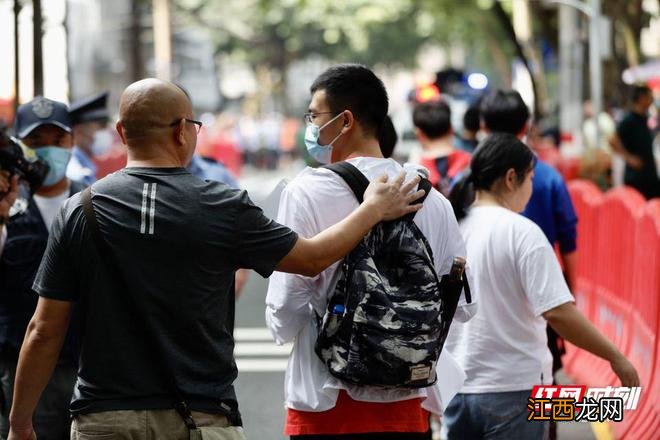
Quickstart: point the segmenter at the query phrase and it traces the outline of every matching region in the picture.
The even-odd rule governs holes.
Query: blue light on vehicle
[[[472,88],[477,90],[481,90],[485,89],[488,85],[488,79],[485,74],[479,73],[471,73],[467,79],[468,85]]]

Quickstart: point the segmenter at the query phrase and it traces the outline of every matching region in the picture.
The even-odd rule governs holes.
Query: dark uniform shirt
[[[628,152],[637,156],[642,160],[643,164],[642,169],[636,169],[632,168],[626,164],[624,179],[625,184],[634,187],[648,199],[655,197],[660,197],[660,180],[658,177],[652,145],[653,141],[652,134],[647,123],[647,117],[634,112],[629,112],[619,123],[617,127],[617,133],[623,146]]]
[[[125,168],[95,183],[92,188],[92,198],[100,229],[116,258],[121,273],[112,273],[102,266],[87,227],[79,195],[69,199],[53,223],[47,251],[33,287],[39,295],[58,300],[79,301],[84,322],[78,378],[71,407],[73,414],[126,409],[163,409],[172,407],[171,377],[150,345],[157,344],[167,352],[177,386],[191,408],[198,411],[221,412],[220,401],[235,400],[233,385],[237,372],[233,358],[234,274],[238,268],[252,268],[266,278],[295,244],[297,236],[293,231],[268,219],[249,199],[246,192],[232,189],[223,183],[201,181],[182,168]],[[123,277],[140,308],[127,303],[110,277]],[[144,323],[154,329],[150,334],[145,334]],[[145,317],[139,310],[151,310]]]
[[[49,233],[35,200],[31,198],[27,209],[24,213],[14,217],[7,226],[7,239],[0,258],[0,354],[7,359],[16,361],[29,322],[35,310],[38,297],[32,289],[36,274],[47,244]],[[71,336],[69,336],[63,351],[64,357],[73,357]],[[71,182],[69,196],[73,195],[85,188],[83,184],[76,182]]]

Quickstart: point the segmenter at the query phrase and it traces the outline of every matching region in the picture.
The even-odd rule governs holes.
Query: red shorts
[[[387,403],[377,403],[357,401],[352,399],[344,390],[340,390],[335,408],[321,412],[300,411],[288,408],[284,430],[284,435],[337,434],[350,434],[388,432],[426,432],[429,428],[429,412],[421,408],[421,397],[402,401]]]

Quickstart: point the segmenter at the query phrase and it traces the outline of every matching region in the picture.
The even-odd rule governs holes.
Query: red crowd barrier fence
[[[658,335],[660,328],[660,198],[648,202],[634,189],[626,187],[615,188],[603,194],[592,182],[576,180],[567,183],[578,217],[578,259],[574,293],[578,307],[631,361],[639,372],[642,390],[638,408],[633,411],[625,411],[624,421],[613,424],[616,437],[622,439],[655,439],[660,429],[660,339]],[[619,386],[619,382],[607,362],[567,343],[567,352],[564,358],[564,370],[575,382],[592,387]]]

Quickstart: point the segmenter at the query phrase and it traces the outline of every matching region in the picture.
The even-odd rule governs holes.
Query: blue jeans
[[[443,426],[448,440],[475,440],[479,439],[490,440],[542,440],[547,437],[548,427],[547,422],[527,421],[528,414],[527,405],[532,390],[523,391],[471,394],[457,394],[446,409],[443,418]]]

